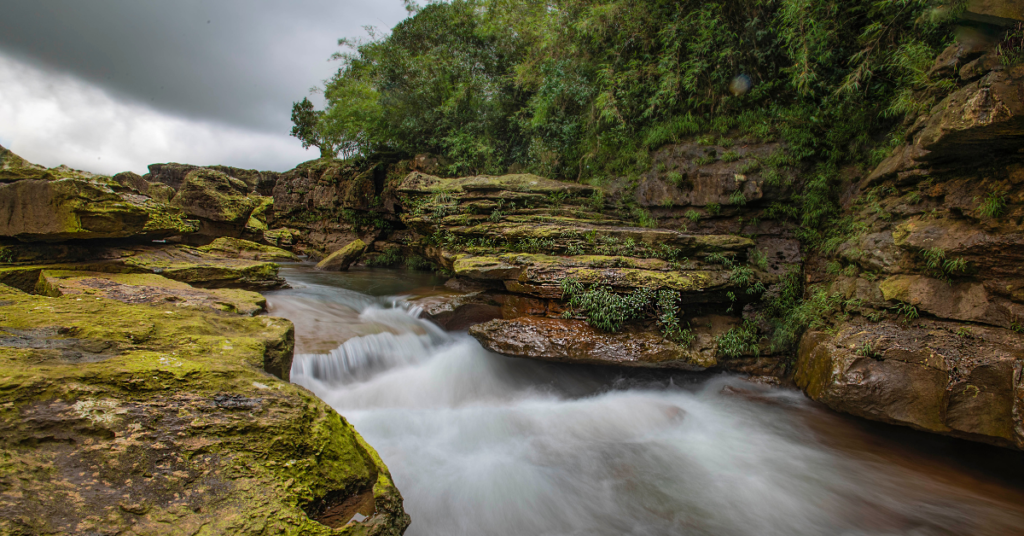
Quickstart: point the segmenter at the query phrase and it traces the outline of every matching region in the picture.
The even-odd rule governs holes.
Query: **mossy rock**
[[[0,266],[0,285],[5,285],[27,293],[35,293],[41,274],[44,270],[91,272],[111,274],[124,273],[143,273],[143,270],[123,265],[119,262],[102,261],[91,263],[63,263],[10,266]]]
[[[413,171],[406,177],[398,188],[398,192],[416,194],[432,194],[442,191],[454,193],[503,191],[548,195],[562,193],[577,196],[588,196],[593,194],[595,188],[583,185],[552,180],[529,174],[513,174],[501,176],[479,176],[445,179]]]
[[[294,339],[291,323],[283,319],[221,315],[193,310],[128,305],[104,298],[84,300],[29,295],[0,286],[0,392],[4,393],[0,418],[0,534],[230,534],[235,535],[400,534],[410,522],[386,466],[345,419],[306,390],[264,372],[266,368],[281,373],[289,363]],[[359,509],[369,519],[347,523]],[[338,531],[315,520],[331,518]]]
[[[345,271],[361,256],[368,246],[361,239],[356,239],[344,247],[334,252],[316,265],[316,270],[331,271]]]
[[[454,260],[453,267],[456,276],[470,279],[503,281],[508,291],[544,298],[562,298],[560,282],[567,278],[574,278],[585,284],[601,284],[621,289],[648,288],[653,290],[666,289],[680,291],[689,302],[703,301],[706,292],[715,291],[741,290],[730,281],[730,273],[719,267],[704,267],[674,271],[667,262],[656,259],[638,259],[623,257],[590,255],[586,256],[563,257],[535,254],[507,254],[498,256],[481,256],[461,255]],[[760,274],[762,279],[771,279],[767,274]]]
[[[0,146],[0,182],[10,182],[29,179],[48,179],[50,176],[44,167],[29,162],[4,147]]]
[[[266,261],[298,261],[299,259],[295,254],[279,248],[246,240],[228,237],[220,237],[207,246],[203,246],[195,249],[203,252],[230,257]]]
[[[57,297],[65,296],[85,299],[106,298],[130,304],[171,305],[179,307],[200,308],[252,316],[265,311],[266,299],[258,293],[240,289],[196,289],[190,285],[154,274],[135,274],[56,270],[41,270],[35,289],[36,294]]]
[[[263,232],[263,239],[270,244],[279,247],[289,247],[295,244],[302,232],[296,229],[283,228],[268,230]]]
[[[263,197],[258,199],[259,203],[251,212],[245,227],[246,231],[253,233],[261,233],[268,230],[268,218],[273,209],[274,201],[273,197]]]
[[[249,187],[242,181],[215,170],[200,168],[191,171],[186,175],[171,204],[182,209],[191,216],[215,222],[244,225],[248,220],[253,211],[265,201],[261,196],[249,194]]]
[[[229,287],[256,290],[266,290],[284,286],[284,280],[278,276],[279,267],[276,263],[244,259],[226,258],[183,246],[161,248],[153,247],[141,248],[122,261],[125,266],[142,271],[153,273],[200,288],[224,288]]]
[[[62,241],[72,239],[117,238],[137,236],[156,237],[191,233],[197,230],[195,222],[188,220],[183,212],[167,205],[157,203],[140,195],[119,195],[103,182],[79,179],[62,179],[58,180],[26,180],[0,185],[0,236],[11,237],[26,241]]]

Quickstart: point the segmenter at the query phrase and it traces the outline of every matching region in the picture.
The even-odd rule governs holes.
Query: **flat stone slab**
[[[127,274],[57,270],[42,270],[36,289],[39,294],[54,297],[66,296],[70,298],[85,299],[107,298],[129,304],[164,305],[200,308],[252,316],[265,311],[266,299],[258,293],[240,289],[197,289],[185,283],[154,274]]]
[[[564,363],[652,368],[665,368],[698,371],[717,365],[714,353],[691,350],[667,340],[655,333],[649,332],[607,334],[597,331],[583,321],[533,317],[522,317],[511,320],[495,320],[471,327],[469,331],[486,349],[504,355]]]
[[[278,276],[279,265],[271,262],[222,257],[184,246],[141,248],[122,261],[124,265],[138,270],[156,274],[197,287],[206,288],[241,288],[255,290],[267,290],[282,287],[286,282]]]

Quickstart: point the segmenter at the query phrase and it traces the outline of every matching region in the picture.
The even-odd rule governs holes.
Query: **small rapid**
[[[297,347],[291,379],[313,391],[351,421],[389,466],[413,521],[407,535],[909,535],[1024,535],[1024,502],[1017,453],[868,424],[825,411],[797,391],[757,386],[731,375],[625,371],[548,364],[490,354],[465,333],[446,333],[419,318],[415,302],[394,296],[430,293],[439,282],[405,272],[361,269],[349,274],[321,274],[297,264],[281,270],[295,288],[268,294],[272,314],[288,317],[296,323]],[[1002,475],[955,459],[964,452],[1010,463]]]

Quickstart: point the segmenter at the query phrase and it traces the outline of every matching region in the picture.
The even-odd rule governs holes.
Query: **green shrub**
[[[722,155],[721,160],[724,162],[729,163],[734,162],[740,159],[741,157],[738,152],[734,151],[728,151]]]
[[[988,218],[995,218],[1002,215],[1007,205],[1005,193],[993,191],[986,195],[980,204],[979,209],[981,216]]]
[[[396,247],[390,247],[382,253],[370,258],[366,261],[366,265],[372,267],[390,267],[402,264],[403,260],[400,248]]]

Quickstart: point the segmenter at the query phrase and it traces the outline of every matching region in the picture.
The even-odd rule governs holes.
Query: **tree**
[[[314,110],[314,105],[305,97],[302,101],[294,103],[291,118],[294,125],[290,134],[300,140],[304,148],[312,146],[319,147],[321,154],[321,158],[334,158],[338,153],[342,144],[337,134],[326,128],[323,119],[326,112]]]

